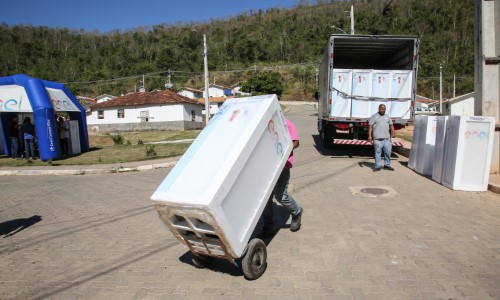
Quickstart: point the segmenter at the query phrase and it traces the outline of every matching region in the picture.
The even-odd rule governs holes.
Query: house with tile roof
[[[145,92],[132,93],[109,100],[105,102],[95,104],[90,106],[90,111],[87,116],[88,131],[95,132],[129,131],[138,130],[183,130],[198,129],[202,128],[202,113],[203,105],[197,101],[183,96],[169,90]]]
[[[182,95],[191,99],[195,99],[202,98],[203,96],[203,91],[201,90],[196,89],[188,87],[184,87],[180,89],[179,88],[178,94]]]
[[[100,103],[108,101],[113,99],[116,98],[115,96],[106,94],[102,94],[104,95],[101,95],[95,98],[94,101],[96,103]]]
[[[234,97],[211,97],[209,98],[210,108],[210,116],[212,116],[216,114],[219,110],[219,109],[226,100],[233,98]],[[200,98],[199,97],[198,102],[204,106],[205,104],[205,100],[204,98]],[[204,108],[202,112],[203,116],[207,115],[206,114],[206,112]]]
[[[210,84],[208,89],[209,93],[209,97],[223,97],[232,95],[232,91],[231,88],[219,85],[214,84]],[[205,90],[203,87],[203,97],[205,97]]]

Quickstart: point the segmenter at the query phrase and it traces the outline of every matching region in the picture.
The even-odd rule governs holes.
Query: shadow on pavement
[[[12,236],[17,233],[41,221],[42,217],[38,215],[33,215],[32,217],[26,218],[16,219],[0,223],[0,235],[3,235],[5,239],[6,238]]]

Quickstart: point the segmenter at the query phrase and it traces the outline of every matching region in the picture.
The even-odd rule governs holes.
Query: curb
[[[10,170],[0,171],[0,176],[28,176],[51,175],[81,175],[90,174],[94,175],[99,174],[108,174],[121,173],[143,171],[150,170],[173,167],[177,162],[176,160],[171,162],[156,164],[146,165],[135,167],[109,168],[111,169],[84,169],[62,170]]]
[[[409,158],[410,154],[410,149],[402,147],[393,147],[393,151],[406,157]]]

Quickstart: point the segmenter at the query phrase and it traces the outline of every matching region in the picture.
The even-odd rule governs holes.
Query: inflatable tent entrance
[[[0,126],[3,149],[5,154],[10,154],[10,142],[8,139],[6,130],[10,128],[13,114],[33,114],[32,121],[35,125],[37,136],[39,153],[41,160],[45,161],[61,157],[61,149],[59,148],[58,137],[56,129],[55,114],[59,112],[66,112],[69,116],[71,120],[77,120],[79,125],[78,129],[80,140],[80,146],[81,152],[86,152],[89,148],[85,110],[75,97],[68,91],[64,85],[60,83],[47,81],[21,74],[0,78]]]

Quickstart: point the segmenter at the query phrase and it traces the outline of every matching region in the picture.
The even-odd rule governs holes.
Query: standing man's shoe
[[[385,170],[394,171],[394,169],[392,167],[388,166],[384,166],[384,168]]]
[[[301,224],[301,216],[303,212],[303,210],[300,206],[299,211],[296,215],[292,215],[292,220],[290,226],[290,230],[293,232],[300,230]]]
[[[381,167],[377,167],[373,169],[373,172],[376,172],[381,170]]]

